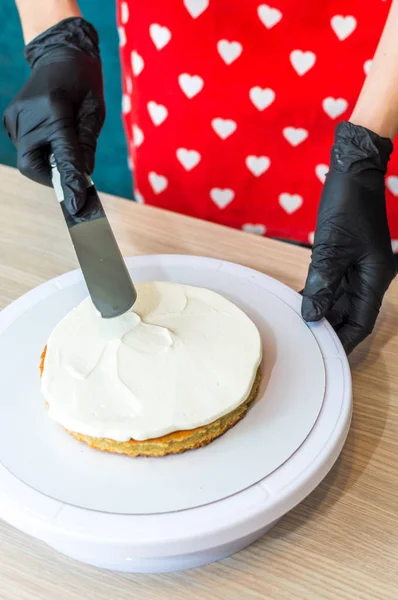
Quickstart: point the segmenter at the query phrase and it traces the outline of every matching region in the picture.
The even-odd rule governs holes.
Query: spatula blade
[[[70,213],[64,202],[59,173],[53,161],[52,163],[53,183],[77,256],[84,277],[93,303],[103,318],[113,318],[125,313],[134,305],[137,296],[135,289],[95,187],[90,178],[87,177],[88,186],[87,191],[87,200],[83,209],[74,215]]]

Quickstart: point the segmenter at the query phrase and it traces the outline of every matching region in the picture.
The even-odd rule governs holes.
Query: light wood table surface
[[[0,521],[0,600],[120,600],[136,598],[140,600],[330,600],[398,600],[398,284],[396,280],[388,292],[376,332],[352,356],[354,395],[354,416],[347,442],[337,463],[321,485],[303,502],[282,519],[272,531],[250,547],[221,562],[188,572],[163,575],[131,575],[102,571],[74,562]],[[298,290],[303,285],[310,254],[306,250],[103,195],[106,209],[124,255],[171,253],[205,255],[237,262],[265,272]],[[53,192],[23,178],[13,169],[0,167],[0,309],[41,282],[77,267],[77,263]]]

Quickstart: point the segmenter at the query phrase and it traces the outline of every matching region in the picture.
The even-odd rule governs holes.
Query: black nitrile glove
[[[396,273],[386,213],[384,178],[389,158],[393,148],[391,141],[364,128],[347,122],[337,125],[334,144],[331,154],[331,163],[322,194],[318,216],[311,263],[303,295],[302,314],[305,321],[318,321],[325,316],[335,329],[347,353],[351,352],[373,330],[384,295]]]
[[[86,200],[86,183],[84,172],[93,172],[97,140],[105,118],[102,71],[97,34],[94,28],[82,18],[71,18],[62,21],[37,37],[26,46],[25,55],[32,69],[31,75],[25,85],[4,112],[4,123],[9,136],[18,149],[18,169],[26,176],[40,183],[51,185],[51,173],[49,165],[49,156],[52,151],[59,170],[67,208],[73,214],[82,208]]]

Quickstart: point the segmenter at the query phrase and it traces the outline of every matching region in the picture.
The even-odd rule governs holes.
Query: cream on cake
[[[245,313],[221,295],[206,289],[171,282],[151,282],[136,284],[138,298],[133,310],[117,318],[106,320],[98,316],[90,299],[85,300],[62,320],[49,337],[42,376],[42,391],[49,406],[49,416],[73,433],[121,442],[148,440],[169,434],[202,427],[221,419],[248,401],[259,378],[258,371],[262,356],[261,340],[257,328]]]

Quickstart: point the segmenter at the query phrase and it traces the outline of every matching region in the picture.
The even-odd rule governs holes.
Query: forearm
[[[373,131],[383,137],[394,138],[398,131],[398,45],[397,41],[398,29],[398,0],[393,0],[389,15],[377,48],[370,71],[366,79],[350,120],[354,124],[363,126]]]
[[[25,44],[29,43],[34,38],[63,19],[82,16],[76,0],[16,0],[16,4],[18,9],[22,26]]]

